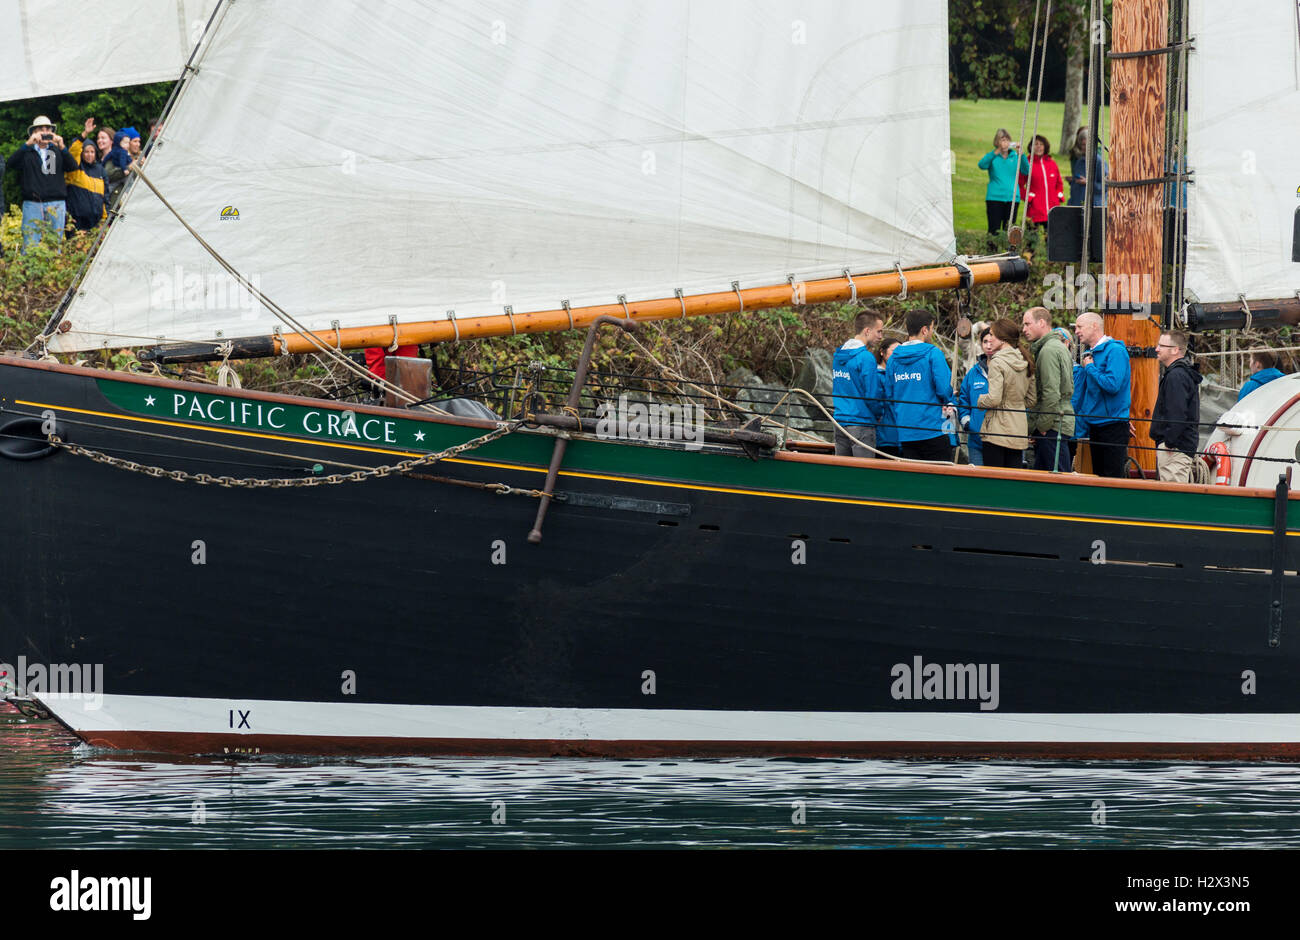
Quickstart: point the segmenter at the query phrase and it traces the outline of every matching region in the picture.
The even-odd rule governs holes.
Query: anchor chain
[[[48,436],[49,443],[70,452],[113,467],[154,477],[201,484],[215,484],[227,488],[281,488],[306,487],[364,481],[405,473],[479,447],[518,429],[522,423],[517,421],[504,424],[481,436],[443,450],[389,465],[347,473],[339,473],[316,477],[290,478],[240,478],[177,470],[169,470],[117,457],[76,444],[64,441],[54,434]]]

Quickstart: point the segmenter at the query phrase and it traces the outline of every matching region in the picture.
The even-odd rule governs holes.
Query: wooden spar
[[[1160,331],[1159,320],[1112,309],[1129,303],[1160,304],[1162,296],[1166,56],[1159,54],[1112,59],[1111,88],[1111,171],[1114,182],[1159,180],[1145,185],[1108,187],[1104,289],[1116,288],[1120,296],[1105,296],[1104,318],[1106,334],[1130,347],[1155,348]],[[1115,54],[1163,49],[1168,43],[1166,0],[1114,0],[1112,17]],[[1137,433],[1137,460],[1144,470],[1155,469],[1155,448],[1149,436],[1149,422],[1158,390],[1158,362],[1153,358],[1131,358],[1132,415]]]
[[[836,302],[902,293],[903,281],[897,272],[840,277],[714,293],[628,302],[626,308],[619,303],[531,312],[451,319],[339,329],[317,334],[325,343],[347,349],[403,344],[410,345],[526,333],[539,333],[589,327],[601,315],[647,321],[781,307]],[[969,264],[970,282],[966,284],[963,270],[955,265],[904,271],[907,291],[912,293],[1026,280],[1029,266],[1017,256]],[[287,353],[308,353],[317,349],[308,338],[295,332],[278,337],[251,337],[233,340],[232,358],[252,358]],[[199,361],[218,358],[213,342],[182,344],[141,350],[139,358],[144,361],[172,362]]]

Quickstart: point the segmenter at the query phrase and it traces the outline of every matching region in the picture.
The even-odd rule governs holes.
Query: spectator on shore
[[[149,130],[143,152],[144,156],[147,157],[162,129],[161,118],[156,118],[150,121]]]
[[[22,199],[22,252],[49,233],[56,241],[62,239],[66,221],[66,203],[67,189],[65,174],[76,166],[53,122],[41,114],[28,128],[29,136],[25,144],[6,160],[6,169],[18,169]]]
[[[1033,356],[1037,406],[1029,421],[1034,449],[1033,470],[1059,472],[1070,469],[1070,450],[1067,442],[1074,435],[1074,411],[1071,403],[1074,391],[1072,364],[1068,350],[1062,346],[1053,330],[1050,311],[1041,306],[1028,309],[1022,316],[1022,330]]]
[[[129,147],[130,140],[134,137],[138,138],[138,134],[134,129],[129,127],[118,131],[113,135],[112,147],[105,159],[106,163],[114,165],[124,172],[131,162]]]
[[[116,132],[113,128],[104,126],[98,129],[95,138],[98,157],[100,163],[104,164],[113,145],[113,138]]]
[[[68,149],[73,161],[79,165],[82,159],[82,144],[89,143],[94,146],[96,157],[96,162],[102,163],[105,151],[101,153],[98,146],[98,136],[95,131],[95,123],[93,118],[87,118],[84,124],[83,132],[69,142]]]
[[[1084,312],[1075,320],[1080,340],[1088,347],[1082,358],[1085,387],[1080,406],[1080,412],[1088,423],[1089,442],[1094,472],[1102,477],[1125,478],[1131,405],[1130,366],[1128,350],[1123,344],[1105,335],[1102,317],[1094,312]]]
[[[1010,320],[1005,318],[994,321],[990,328],[993,351],[988,365],[989,381],[988,389],[977,401],[977,405],[987,411],[981,430],[984,466],[1020,469],[1023,465],[1023,452],[1029,444],[1027,411],[1036,401],[1033,361],[1023,343],[1020,327]]]
[[[97,227],[105,216],[106,198],[106,183],[103,165],[96,161],[96,146],[93,139],[77,140],[68,150],[79,162],[76,169],[64,174],[67,185],[67,213],[78,230],[88,230]]]
[[[1068,205],[1073,206],[1083,206],[1086,193],[1087,150],[1089,134],[1089,128],[1085,126],[1079,129],[1073,146],[1070,152],[1071,162],[1071,191]],[[1093,206],[1106,206],[1104,182],[1108,175],[1108,167],[1102,156],[1100,145],[1095,153]]]
[[[977,407],[976,402],[988,389],[988,360],[993,350],[991,330],[984,327],[978,336],[982,351],[964,377],[955,405],[961,428],[968,432],[967,448],[970,465],[984,466],[981,431],[985,415],[984,409]]]
[[[999,128],[995,134],[992,149],[977,162],[979,169],[987,171],[989,180],[986,190],[986,210],[988,234],[995,235],[1000,231],[1004,231],[1013,215],[1013,207],[1018,198],[1016,183],[1019,157],[1019,143],[1013,142],[1006,129]]]
[[[1037,225],[1046,225],[1050,209],[1061,203],[1063,199],[1063,184],[1059,168],[1055,160],[1051,157],[1050,144],[1044,136],[1038,135],[1033,139],[1032,158],[1022,155],[1020,170],[1020,193],[1026,204],[1026,227],[1031,229]]]
[[[1166,183],[1165,193],[1166,205],[1172,207],[1182,209],[1187,209],[1187,180],[1171,180]],[[1166,160],[1166,169],[1168,174],[1175,177],[1182,174],[1183,170],[1180,158],[1180,144],[1174,143]]]
[[[894,335],[883,339],[880,349],[880,361],[879,370],[882,399],[879,423],[877,427],[877,440],[876,449],[883,454],[898,458],[902,458],[902,453],[893,401],[889,396],[890,387],[885,380],[888,362],[902,340]]]
[[[1199,439],[1199,385],[1203,379],[1188,352],[1188,336],[1180,331],[1168,331],[1160,335],[1156,349],[1158,359],[1164,370],[1150,424],[1150,437],[1155,442],[1158,477],[1161,481],[1189,483],[1193,481],[1193,464]]]
[[[113,146],[104,160],[104,167],[107,184],[107,196],[110,207],[116,203],[125,184],[126,178],[132,159],[129,152],[129,142],[133,135],[138,136],[133,128],[125,128],[113,134]]]
[[[928,341],[933,332],[935,316],[931,311],[921,309],[909,312],[905,319],[908,339],[893,352],[886,374],[885,388],[893,401],[903,457],[907,459],[942,461],[951,461],[953,454],[948,434],[944,427],[944,412],[952,395],[952,380],[951,371],[942,352]]]
[[[880,342],[883,335],[883,318],[869,309],[858,314],[854,321],[855,334],[834,352],[832,368],[832,392],[834,403],[834,419],[837,425],[834,432],[835,452],[836,456],[875,457],[876,429],[880,419],[880,404],[883,391],[877,362],[870,348]]]
[[[1283,376],[1283,372],[1276,368],[1277,359],[1273,353],[1263,348],[1256,348],[1251,351],[1249,366],[1251,374],[1241,388],[1236,401],[1240,401],[1252,392],[1270,382]]]

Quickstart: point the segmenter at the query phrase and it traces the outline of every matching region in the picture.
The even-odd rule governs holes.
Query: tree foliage
[[[1036,0],[968,0],[949,5],[950,73],[950,96],[960,98],[1018,98],[1024,95],[1035,22]],[[1049,30],[1043,91],[1044,100],[1061,100],[1064,93],[1066,46],[1069,28],[1068,18],[1054,12]],[[1053,5],[1070,5],[1070,0]],[[1040,40],[1043,25],[1039,22]],[[1036,85],[1031,94],[1037,95]]]

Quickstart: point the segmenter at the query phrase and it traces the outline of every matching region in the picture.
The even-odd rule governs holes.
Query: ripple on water
[[[1172,848],[1300,847],[1300,803],[1289,796],[1300,783],[1300,768],[1289,764],[1233,763],[774,760],[766,759],[660,761],[399,758],[367,759],[162,759],[86,749],[51,722],[28,721],[10,709],[0,715],[0,847],[112,847],[199,848],[747,846],[876,848],[1069,847]],[[1105,826],[1095,823],[1104,802]]]

